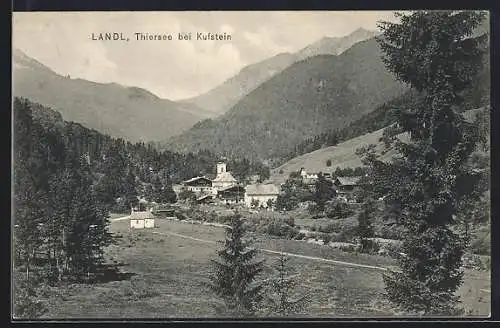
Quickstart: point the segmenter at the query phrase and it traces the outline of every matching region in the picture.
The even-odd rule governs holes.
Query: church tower
[[[225,173],[226,171],[226,164],[222,162],[218,162],[220,163],[217,163],[217,175],[222,174],[220,173]]]

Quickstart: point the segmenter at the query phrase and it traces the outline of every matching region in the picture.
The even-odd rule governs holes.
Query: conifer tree
[[[251,316],[257,311],[263,298],[262,291],[263,286],[256,279],[263,269],[263,261],[256,260],[257,250],[249,247],[248,242],[243,240],[245,232],[241,215],[237,214],[231,218],[230,226],[226,228],[226,237],[223,243],[223,247],[218,253],[218,258],[212,261],[214,271],[211,277],[211,288],[224,302],[228,313],[235,316]]]
[[[318,178],[315,183],[314,200],[316,203],[320,212],[324,210],[326,202],[332,199],[334,195],[333,185],[332,182],[326,179],[321,172],[318,174]]]
[[[455,293],[462,282],[461,260],[464,250],[464,241],[450,229],[461,199],[469,197],[479,178],[466,164],[477,140],[477,132],[473,125],[466,122],[458,112],[462,102],[461,94],[469,85],[482,64],[481,43],[485,41],[485,37],[471,38],[472,32],[484,17],[483,13],[467,11],[419,11],[411,14],[401,14],[399,23],[381,22],[383,33],[378,40],[383,51],[385,64],[400,80],[408,84],[423,95],[418,103],[398,113],[398,123],[402,130],[410,133],[410,143],[394,141],[401,156],[390,163],[373,160],[371,164],[375,190],[386,196],[385,200],[391,207],[400,208],[401,223],[407,232],[403,239],[403,252],[407,255],[400,260],[401,271],[388,274],[384,277],[388,297],[392,302],[406,310],[426,314],[454,314],[458,301]]]
[[[357,217],[358,221],[358,226],[357,228],[360,239],[361,247],[362,251],[366,251],[370,249],[371,243],[369,243],[367,238],[370,238],[374,236],[374,232],[372,222],[373,214],[375,210],[375,204],[373,198],[365,198],[360,212]]]
[[[280,316],[290,316],[299,313],[305,309],[310,301],[309,294],[305,294],[293,298],[297,283],[294,277],[289,276],[289,271],[288,264],[289,258],[284,253],[280,253],[278,260],[275,265],[275,269],[277,273],[277,277],[271,280],[271,285],[270,292],[268,296],[268,300],[270,304],[270,313]]]

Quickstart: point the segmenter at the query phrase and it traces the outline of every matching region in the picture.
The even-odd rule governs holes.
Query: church
[[[212,180],[212,189],[214,194],[217,194],[218,191],[231,187],[237,184],[237,181],[233,176],[231,172],[227,171],[226,164],[227,163],[222,162],[218,162],[216,166],[217,170],[217,174],[214,180]]]
[[[218,162],[216,165],[216,176],[212,181],[206,177],[202,176],[195,177],[182,182],[178,189],[177,187],[175,192],[179,192],[184,189],[194,192],[199,197],[205,199],[207,195],[211,195],[214,198],[223,198],[231,189],[230,188],[238,185],[238,181],[234,177],[231,172],[227,171],[226,163],[222,162]]]

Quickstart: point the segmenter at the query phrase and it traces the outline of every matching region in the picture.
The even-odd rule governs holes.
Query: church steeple
[[[226,171],[226,164],[223,162],[218,162],[217,165],[217,175],[222,174],[220,173],[225,173]]]

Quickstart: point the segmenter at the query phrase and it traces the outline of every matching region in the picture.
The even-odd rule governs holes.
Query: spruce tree
[[[394,73],[398,79],[408,84],[422,94],[421,100],[407,109],[402,109],[398,114],[398,123],[402,130],[410,133],[410,142],[395,141],[400,156],[389,163],[372,160],[374,189],[386,195],[385,201],[389,206],[400,209],[400,220],[406,231],[406,235],[402,236],[404,257],[400,260],[400,272],[392,272],[384,276],[387,295],[392,302],[406,310],[423,314],[454,314],[459,299],[454,295],[462,281],[461,260],[464,250],[464,241],[450,229],[461,200],[470,195],[479,178],[467,165],[468,158],[474,148],[477,138],[477,132],[473,125],[466,122],[459,113],[462,102],[461,94],[469,85],[482,64],[481,43],[485,41],[485,37],[471,38],[472,32],[484,17],[483,13],[467,11],[420,11],[399,16],[401,21],[397,23],[384,22],[380,24],[383,33],[378,40],[384,55],[383,59],[388,69]]]
[[[223,243],[223,247],[218,253],[218,259],[212,260],[213,268],[213,272],[211,278],[212,283],[211,287],[215,294],[223,300],[228,314],[236,316],[251,316],[257,311],[263,298],[262,291],[263,286],[256,279],[263,269],[263,261],[256,260],[257,250],[249,247],[248,242],[243,240],[245,232],[241,215],[237,214],[231,218],[231,223],[226,229],[226,237]]]
[[[294,297],[294,291],[296,290],[297,282],[294,277],[289,276],[289,269],[288,264],[289,258],[284,253],[280,253],[278,260],[274,266],[278,276],[272,279],[268,299],[271,314],[285,317],[286,316],[290,316],[299,313],[305,309],[309,303],[310,299],[308,294],[302,294],[304,295]]]
[[[136,186],[136,178],[131,169],[132,168],[129,168],[123,182],[123,189],[124,193],[125,205],[126,209],[129,209],[138,205],[139,200],[138,199],[138,194]]]
[[[318,178],[315,184],[315,188],[313,198],[317,205],[320,212],[324,211],[325,205],[327,201],[332,199],[334,195],[333,183],[325,178],[321,172],[318,174]]]
[[[358,221],[358,225],[357,230],[360,238],[361,248],[362,251],[369,251],[372,245],[368,240],[368,238],[372,238],[374,236],[374,232],[372,222],[373,216],[375,209],[375,201],[371,198],[365,198],[360,212],[357,217]]]

